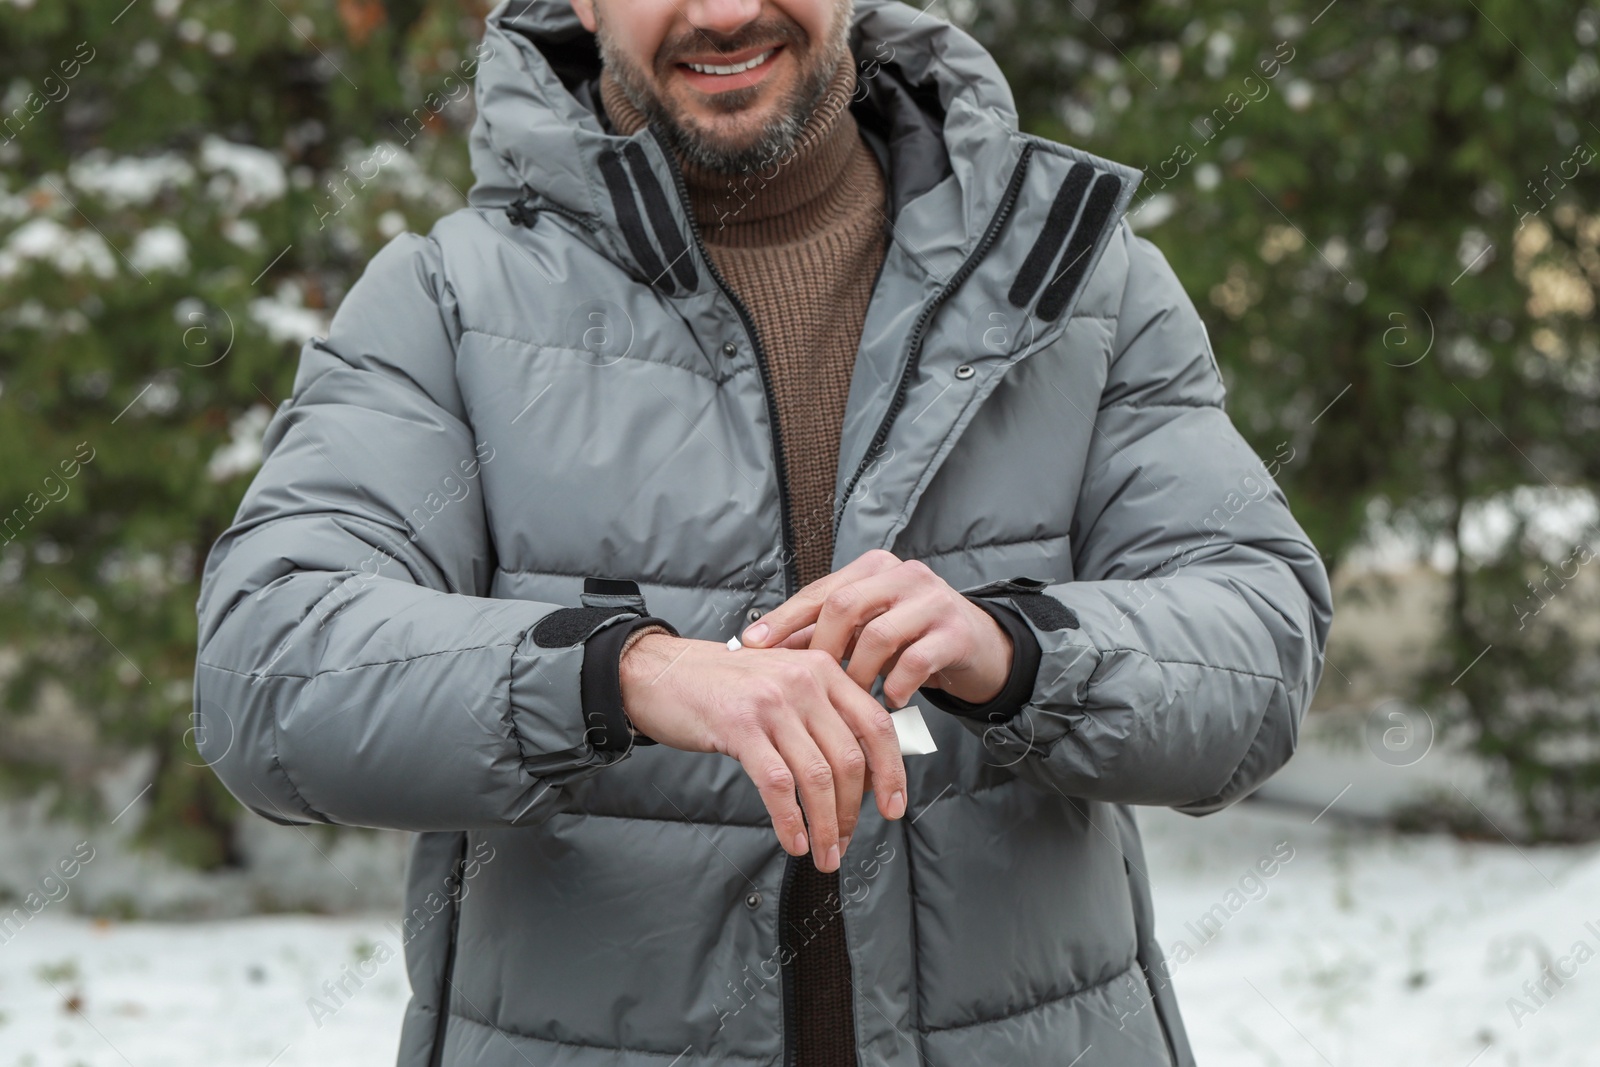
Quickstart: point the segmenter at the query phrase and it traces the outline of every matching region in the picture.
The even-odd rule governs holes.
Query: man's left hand
[[[955,590],[920,560],[901,560],[886,550],[871,550],[838,571],[812,583],[746,629],[740,641],[750,647],[807,647],[826,650],[839,661],[848,660],[847,674],[868,691],[878,676],[884,676],[883,694],[889,709],[908,706],[917,689],[928,684],[964,701],[983,704],[998,695],[1009,676],[1013,652],[1011,638],[991,616]]]

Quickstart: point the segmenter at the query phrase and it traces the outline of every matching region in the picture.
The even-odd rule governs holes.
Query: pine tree
[[[156,756],[144,834],[195,865],[236,862],[231,830],[238,808],[198,756],[190,727],[198,567],[231,518],[259,460],[260,435],[270,413],[291,389],[301,341],[325,330],[328,314],[374,252],[402,228],[425,233],[436,217],[462,204],[470,178],[463,136],[471,115],[470,84],[486,5],[438,0],[280,0],[262,5],[196,0],[49,0],[43,3],[0,3],[0,139],[0,475],[0,646],[7,650],[0,773],[14,790],[53,784],[64,807],[87,813],[97,805],[90,784],[101,762],[145,751]],[[53,691],[88,721],[89,756],[28,746],[29,724]]]
[[[1600,723],[1595,630],[1571,623],[1594,614],[1578,574],[1592,556],[1594,490],[1600,478],[1600,341],[1592,314],[1600,278],[1599,127],[1595,126],[1600,12],[1555,0],[1345,0],[1246,6],[1219,0],[1142,0],[1119,4],[1013,0],[970,5],[970,26],[1008,72],[1025,127],[1145,169],[1132,221],[1163,248],[1202,312],[1229,388],[1229,410],[1277,479],[1332,568],[1359,546],[1375,521],[1444,545],[1450,591],[1436,652],[1410,695],[1492,761],[1521,802],[1528,834],[1563,836],[1600,832]],[[1473,518],[1513,517],[1491,545],[1472,542]],[[1586,521],[1550,530],[1549,515],[1563,506]]]
[[[1376,518],[1449,545],[1450,594],[1436,658],[1413,694],[1499,766],[1523,803],[1530,834],[1565,837],[1600,829],[1600,703],[1595,696],[1595,634],[1580,626],[1592,530],[1541,527],[1551,502],[1590,502],[1600,473],[1595,285],[1600,285],[1600,220],[1593,215],[1600,131],[1593,123],[1600,13],[1551,0],[1340,0],[1328,6],[1167,0],[1115,3],[1000,0],[948,8],[992,49],[1011,81],[1024,127],[1146,169],[1133,221],[1161,245],[1203,312],[1230,390],[1229,407],[1333,566],[1358,546]],[[254,473],[262,427],[292,385],[301,340],[317,332],[370,256],[400,228],[420,232],[465,200],[470,78],[485,0],[278,0],[264,5],[202,0],[9,0],[0,16],[0,504],[0,779],[13,789],[55,788],[63,807],[91,812],[99,762],[144,751],[156,757],[145,835],[199,866],[232,863],[235,805],[197,756],[190,728],[198,568]],[[40,709],[62,699],[84,717],[85,745],[69,753],[30,742]],[[1473,544],[1462,534],[1487,508],[1518,517],[1496,544]]]

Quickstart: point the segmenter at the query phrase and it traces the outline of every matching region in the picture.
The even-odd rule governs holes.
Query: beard
[[[829,38],[818,47],[798,24],[788,18],[760,18],[731,35],[696,30],[695,41],[728,54],[759,44],[780,44],[800,62],[800,75],[778,103],[775,117],[751,141],[733,145],[667,103],[656,92],[657,81],[618,47],[597,4],[595,9],[597,42],[602,61],[628,100],[652,124],[661,128],[673,150],[687,163],[715,172],[732,175],[748,173],[794,151],[811,116],[821,108],[834,75],[848,52],[848,33],[852,22],[853,0],[838,0]],[[722,91],[710,98],[716,111],[732,114],[746,108],[764,89],[759,85]],[[657,63],[657,79],[664,82],[676,63]]]

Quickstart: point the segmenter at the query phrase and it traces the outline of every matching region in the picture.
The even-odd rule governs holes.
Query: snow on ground
[[[1201,1065],[1406,1065],[1410,1067],[1556,1067],[1596,1063],[1600,1031],[1600,922],[1600,849],[1593,847],[1515,847],[1505,842],[1463,842],[1449,837],[1397,835],[1370,825],[1333,822],[1333,818],[1249,804],[1197,820],[1166,810],[1140,810],[1150,874],[1156,884],[1157,938],[1168,953],[1181,1007]],[[1288,854],[1269,878],[1256,865]],[[1193,953],[1180,964],[1179,941]],[[1548,962],[1559,976],[1540,973]]]
[[[8,1067],[358,1067],[393,1064],[408,987],[402,960],[391,957],[355,986],[327,1016],[314,1019],[306,1004],[325,982],[340,980],[379,943],[395,941],[382,918],[269,917],[188,924],[146,922],[108,923],[43,913],[0,949],[0,1064]]]
[[[1600,851],[1593,846],[1527,848],[1430,836],[1410,837],[1304,812],[1249,803],[1200,820],[1162,810],[1141,811],[1148,869],[1156,883],[1159,939],[1172,957],[1171,971],[1201,1067],[1402,1064],[1408,1067],[1561,1067],[1595,1062],[1600,1025]],[[195,923],[100,923],[45,910],[0,948],[0,1067],[283,1067],[391,1064],[407,987],[400,958],[369,966],[354,994],[334,1002],[321,988],[394,939],[385,917],[270,917]],[[331,1015],[307,1006],[319,994]]]

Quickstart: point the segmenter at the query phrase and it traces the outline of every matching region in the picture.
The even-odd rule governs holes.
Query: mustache
[[[691,58],[705,55],[708,50],[724,54],[732,54],[758,46],[800,46],[806,42],[806,34],[793,20],[763,19],[746,25],[731,35],[708,30],[695,30],[664,43],[657,53],[657,65],[662,68],[667,68]]]

